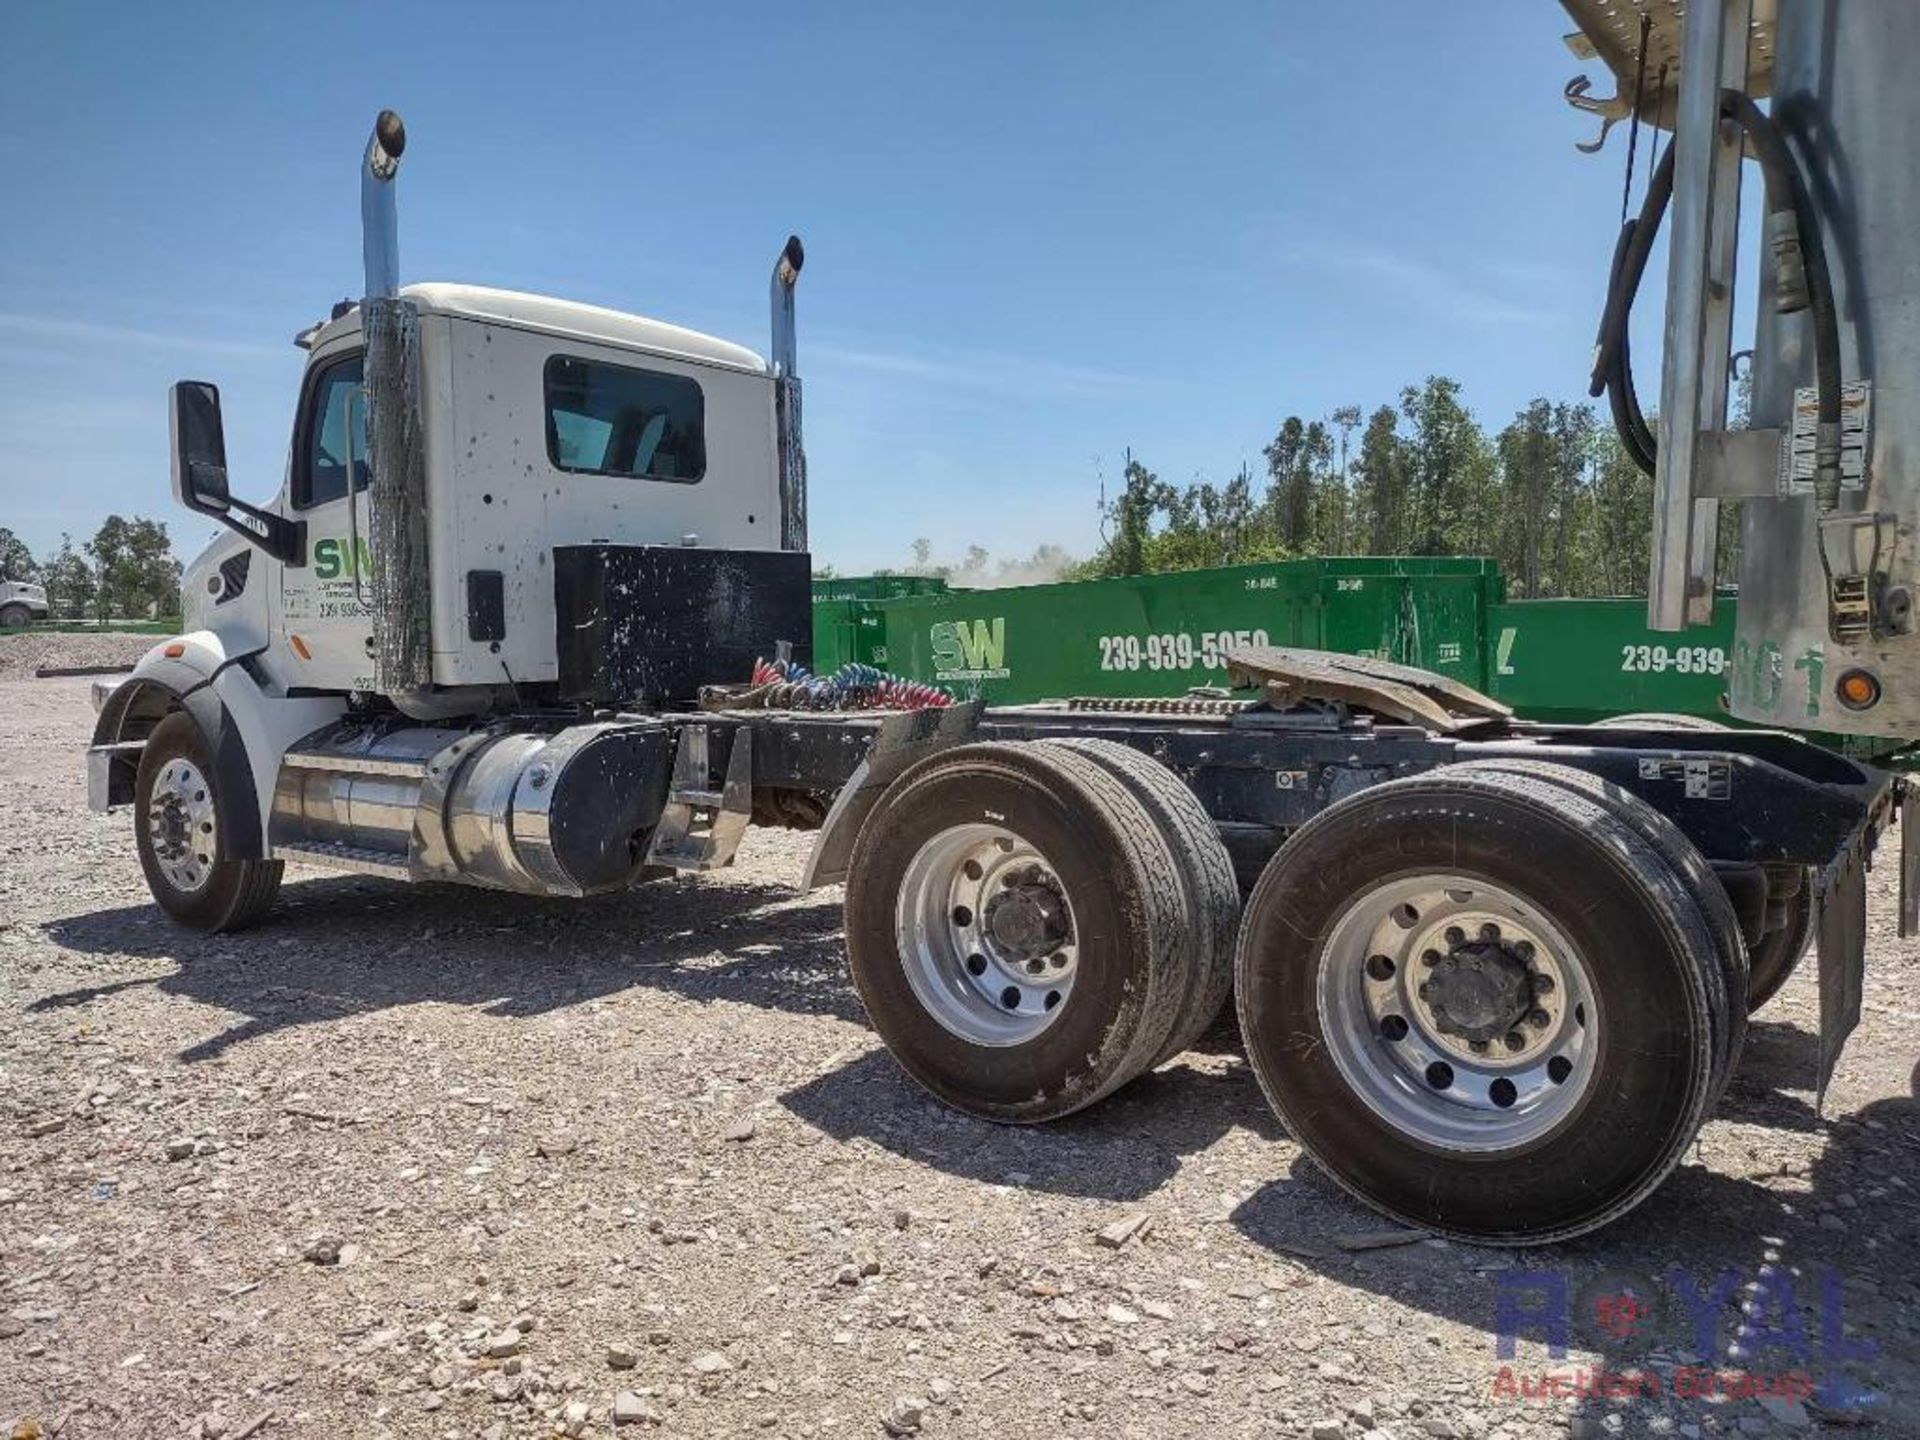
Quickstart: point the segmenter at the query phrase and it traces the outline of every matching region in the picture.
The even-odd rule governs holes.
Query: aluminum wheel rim
[[[999,1047],[1026,1044],[1054,1024],[1069,1002],[1077,970],[1077,933],[1069,900],[1053,866],[1039,850],[1007,828],[985,823],[953,827],[928,840],[907,864],[896,909],[896,938],[905,974],[920,1005],[946,1030],[975,1045]]]
[[[209,783],[192,760],[177,756],[163,763],[149,797],[147,828],[155,863],[169,885],[184,893],[195,893],[208,882],[218,851],[217,821]]]
[[[1463,875],[1425,874],[1388,882],[1351,903],[1335,923],[1321,952],[1316,987],[1318,1014],[1329,1052],[1347,1083],[1372,1111],[1402,1133],[1437,1149],[1468,1152],[1505,1150],[1529,1144],[1554,1131],[1576,1109],[1593,1079],[1601,1020],[1587,964],[1540,908],[1509,888]],[[1524,985],[1526,1012],[1499,1035],[1476,1041],[1462,1030],[1447,995],[1459,996],[1467,966],[1483,966],[1501,984]]]

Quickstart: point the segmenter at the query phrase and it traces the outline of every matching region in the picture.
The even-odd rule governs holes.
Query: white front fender
[[[199,724],[230,784],[243,778],[251,792],[253,814],[231,833],[253,837],[254,855],[235,858],[267,858],[268,823],[281,757],[293,742],[345,714],[345,699],[335,695],[295,698],[268,693],[247,662],[253,652],[229,653],[220,634],[198,631],[156,644],[124,679],[100,700],[93,745],[89,752],[89,796],[94,808],[105,809],[132,800],[132,784],[145,738],[161,717],[175,709],[186,709]]]

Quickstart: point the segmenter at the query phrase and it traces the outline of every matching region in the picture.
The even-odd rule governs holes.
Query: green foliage
[[[21,582],[31,581],[37,578],[40,569],[26,544],[9,529],[0,526],[0,577]]]
[[[1491,439],[1464,403],[1459,381],[1435,374],[1401,392],[1397,405],[1342,406],[1321,420],[1288,415],[1263,449],[1267,474],[1259,493],[1247,468],[1221,487],[1203,479],[1185,487],[1168,484],[1128,452],[1119,493],[1103,503],[1103,545],[1093,557],[1070,568],[1066,578],[1097,578],[1315,555],[1482,554],[1499,560],[1517,596],[1644,594],[1651,519],[1651,486],[1589,407],[1534,399]],[[1722,575],[1730,575],[1732,530],[1722,513]]]
[[[140,618],[180,611],[179,586],[181,567],[172,557],[165,524],[138,517],[130,520],[111,514],[85,547],[94,564],[96,588],[92,598],[95,613],[103,620],[112,617]]]
[[[98,587],[93,570],[84,557],[75,550],[71,536],[63,533],[59,550],[43,567],[42,580],[48,591],[50,609],[55,618],[78,619],[90,613]]]

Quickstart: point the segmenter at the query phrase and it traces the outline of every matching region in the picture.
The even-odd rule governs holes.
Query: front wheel
[[[136,843],[145,877],[155,901],[175,920],[208,931],[236,931],[257,922],[272,905],[284,870],[281,861],[231,858],[221,829],[211,753],[198,725],[183,711],[163,717],[146,741],[137,774],[135,800]]]
[[[25,628],[31,623],[32,617],[30,610],[23,604],[11,603],[0,608],[0,628],[11,629]]]
[[[1726,1003],[1713,938],[1687,885],[1642,834],[1594,799],[1531,775],[1445,770],[1372,788],[1324,811],[1290,837],[1263,873],[1244,914],[1235,976],[1250,1065],[1292,1137],[1352,1194],[1401,1220],[1459,1238],[1492,1243],[1548,1243],[1602,1226],[1640,1202],[1679,1161],[1713,1094]]]

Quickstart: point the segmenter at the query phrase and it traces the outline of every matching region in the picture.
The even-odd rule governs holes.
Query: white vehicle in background
[[[0,629],[21,629],[34,621],[47,619],[50,614],[47,593],[43,585],[9,579],[4,573],[0,573]]]

